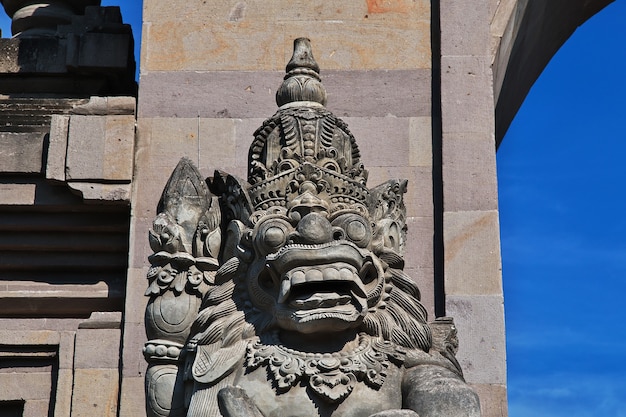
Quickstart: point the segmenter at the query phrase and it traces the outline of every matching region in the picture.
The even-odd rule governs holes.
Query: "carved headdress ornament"
[[[369,194],[365,186],[367,177],[355,139],[344,123],[325,108],[326,92],[320,81],[319,68],[313,57],[309,40],[304,38],[295,39],[293,57],[286,67],[287,73],[282,84],[277,91],[276,100],[280,107],[277,113],[265,122],[255,133],[255,138],[250,148],[248,181],[252,186],[250,193],[254,210],[266,210],[271,207],[282,206],[288,209],[301,204],[321,204],[330,212],[354,204],[367,206]]]

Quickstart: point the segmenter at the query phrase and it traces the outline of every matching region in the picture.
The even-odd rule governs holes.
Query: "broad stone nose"
[[[296,239],[298,243],[309,244],[316,244],[327,243],[333,240],[333,228],[331,224],[324,215],[319,214],[315,212],[313,212],[306,215],[299,221],[296,229],[297,233]]]

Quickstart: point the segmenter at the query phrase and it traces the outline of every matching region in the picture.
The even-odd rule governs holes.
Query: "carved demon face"
[[[358,325],[367,312],[369,299],[380,293],[384,279],[381,264],[368,249],[372,239],[372,229],[369,219],[359,213],[348,210],[343,210],[332,214],[320,207],[308,206],[296,206],[286,215],[267,216],[257,223],[251,235],[255,254],[255,258],[248,272],[248,283],[253,303],[259,307],[272,312],[279,327],[304,333],[341,331]]]
[[[299,172],[316,174],[303,174],[300,182],[294,185],[294,195],[285,199],[286,203],[252,213],[248,227],[239,221],[234,221],[230,231],[237,229],[234,237],[239,248],[239,256],[247,266],[246,289],[253,307],[271,317],[274,324],[281,329],[303,333],[338,332],[359,326],[369,310],[377,306],[385,294],[387,264],[378,256],[398,252],[401,239],[399,229],[403,228],[403,219],[392,219],[389,215],[390,194],[401,199],[405,184],[391,182],[371,191],[363,188],[363,193],[372,203],[369,208],[364,204],[340,201],[327,193],[332,190],[322,178],[333,173],[321,167],[314,168],[305,164],[285,174],[289,178],[297,178]],[[380,189],[386,190],[387,195],[382,198]],[[318,182],[310,181],[313,176]]]

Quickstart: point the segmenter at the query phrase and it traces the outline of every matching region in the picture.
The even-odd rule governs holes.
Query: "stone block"
[[[201,118],[230,118],[241,119],[270,117],[277,109],[275,102],[275,93],[285,73],[281,70],[270,72],[222,71],[200,72],[190,71],[148,72],[142,76],[142,93],[139,99],[138,113],[140,118],[168,118],[172,117],[192,119]],[[400,117],[410,117],[431,116],[431,69],[416,69],[415,70],[323,71],[321,75],[328,94],[328,108],[340,117],[385,117],[389,115]],[[197,133],[197,123],[191,125]]]
[[[491,58],[487,57],[444,56],[441,61],[442,71],[441,87],[442,91],[442,126],[444,142],[448,133],[479,133],[485,135],[494,135],[494,124],[495,116],[492,86]]]
[[[22,399],[27,401],[34,400],[48,400],[51,388],[51,373],[43,371],[33,372],[20,372],[20,368],[16,368],[16,372],[0,372],[0,401]]]
[[[0,338],[2,344],[11,345],[58,345],[60,341],[60,333],[55,331],[47,330],[0,330]]]
[[[77,328],[79,323],[83,319],[57,319],[53,318],[37,319],[30,318],[26,319],[12,318],[4,318],[0,320],[0,329],[11,332],[1,333],[0,331],[0,341],[4,337],[13,333],[13,331],[24,331],[26,330],[31,332],[44,330],[47,331],[68,331],[73,332]],[[60,336],[59,340],[63,339]]]
[[[130,115],[106,116],[93,116],[73,115],[70,120],[66,168],[66,179],[71,180],[91,180],[124,181],[128,182],[132,179],[134,138],[134,117]]]
[[[407,220],[407,238],[405,254],[404,253],[405,264],[407,268],[433,268],[433,255],[434,251],[433,247],[434,225],[433,217],[409,217]]]
[[[232,2],[223,0],[212,2],[210,9],[201,1],[195,0],[181,3],[177,9],[177,15],[186,18],[192,19],[198,15],[212,19],[234,22],[240,22],[250,19],[265,21],[274,20],[278,17],[283,21],[316,20],[368,21],[380,24],[393,20],[387,24],[401,24],[410,25],[413,21],[428,19],[430,10],[430,2],[426,0],[382,2],[375,1],[359,2],[347,2],[340,0],[329,0],[322,4],[301,0],[284,0],[261,3],[251,2]],[[159,2],[153,2],[146,6],[144,12],[144,21],[149,22],[160,21],[170,19],[172,15],[171,8]]]
[[[110,312],[106,312],[96,311],[91,313],[89,319],[80,323],[78,329],[120,329],[122,318],[122,313],[116,311]]]
[[[82,34],[76,50],[73,50],[74,43],[69,42],[68,47],[68,64],[75,67],[90,68],[105,68],[109,70],[125,70],[128,66],[129,52],[131,52],[133,39],[131,34],[125,33],[111,33],[91,32]]]
[[[49,415],[50,401],[46,399],[42,400],[30,400],[24,403],[23,414],[21,414],[21,417],[39,417]],[[56,412],[56,402],[55,405],[55,415],[57,415]]]
[[[214,169],[221,169],[226,166],[233,166],[237,164],[237,148],[235,140],[235,120],[232,119],[218,118],[211,119],[204,118],[196,120],[198,124],[199,158],[199,169],[206,167],[211,171],[211,176]]]
[[[67,180],[78,180],[89,179],[94,180],[103,178],[104,170],[104,160],[103,160],[106,137],[106,116],[89,116],[75,115],[70,118],[66,165],[66,176]]]
[[[106,117],[106,130],[104,152],[104,174],[103,179],[107,180],[122,181],[131,181],[133,173],[133,165],[135,134],[135,117],[132,115],[114,115]]]
[[[120,410],[119,417],[142,417],[146,415],[145,404],[145,398],[144,377],[123,377],[122,379],[120,401]]]
[[[38,132],[12,133],[14,132],[0,132],[0,173],[18,173],[31,174],[40,173],[42,169],[42,158],[44,137],[44,133]]]
[[[2,205],[33,205],[35,201],[36,190],[37,188],[36,184],[22,183],[16,184],[4,183],[0,185],[0,194],[2,197]],[[0,148],[1,150],[1,143]]]
[[[328,93],[328,108],[340,117],[385,117],[389,116],[402,117],[431,116],[431,69],[419,69],[402,70],[396,69],[392,70],[322,71],[322,81]]]
[[[128,96],[117,96],[109,97],[91,96],[89,102],[76,106],[71,109],[71,114],[86,115],[134,115],[136,107],[136,98]]]
[[[57,380],[57,389],[54,408],[55,410],[55,417],[66,417],[71,415],[71,408],[73,385],[73,369],[59,369]],[[41,414],[38,416],[47,415],[45,414]]]
[[[300,20],[292,22],[280,22],[284,37],[286,50],[291,51],[293,39],[303,36],[310,38],[313,43],[315,56],[322,69],[330,70],[349,70],[355,68],[362,70],[399,70],[430,69],[431,65],[430,20],[401,20],[410,24],[394,25],[391,21],[380,24],[370,22],[369,17],[362,22],[344,21],[339,23],[335,21],[322,21]]]
[[[147,339],[145,335],[145,329],[143,321],[139,322],[125,322],[124,339],[124,347],[122,355],[123,368],[122,373],[123,377],[143,377],[147,368],[147,364],[143,356],[142,350]]]
[[[441,42],[441,52],[443,56],[485,56],[489,54],[489,48],[491,37],[489,23],[492,17],[491,12],[490,2],[486,1],[477,2],[472,0],[450,1],[442,2],[440,9],[440,20],[442,37]]]
[[[69,127],[69,116],[59,115],[53,115],[51,121],[46,166],[46,179],[63,182],[65,181],[65,172],[67,148],[67,143]]]
[[[144,129],[139,135],[147,135],[141,142],[141,152],[146,154],[138,159],[138,163],[142,162],[146,164],[138,169],[158,170],[165,179],[164,185],[180,159],[185,156],[189,158],[197,164],[199,157],[199,144],[198,140],[199,122],[198,117],[180,118],[173,117],[169,118],[156,118],[143,122],[139,128]],[[148,159],[143,159],[145,155]]]
[[[350,130],[355,137],[361,153],[362,160],[366,167],[371,166],[376,166],[380,167],[389,166],[409,166],[409,118],[400,118],[389,116],[387,117],[347,117],[343,119],[348,125]]]
[[[474,211],[497,210],[498,206],[497,181],[495,146],[492,136],[482,137],[476,134],[446,134],[443,143],[443,163],[442,167],[444,202],[444,210],[448,212],[461,211]]]
[[[505,385],[497,384],[471,384],[471,386],[479,396],[480,400],[482,417],[507,417],[508,413],[507,390]]]
[[[473,212],[444,212],[444,247],[445,269],[445,290],[447,295],[502,295],[502,287],[498,211],[477,211]]]
[[[411,117],[409,120],[409,166],[432,167],[433,158],[432,151],[432,117]]]
[[[504,332],[504,312],[503,299],[501,295],[485,296],[487,295],[462,296],[446,294],[446,315],[453,317],[458,331],[458,337],[460,342],[457,357],[464,371],[466,382],[474,384],[506,384],[506,369],[505,354],[506,350]]]
[[[90,417],[94,416],[109,417],[116,417],[117,413],[119,385],[119,371],[116,369],[75,369],[74,384],[71,415],[78,417]]]
[[[93,182],[67,182],[68,186],[75,191],[87,202],[98,202],[103,201],[123,203],[128,203],[130,200],[131,188],[131,184],[113,184]]]
[[[143,71],[243,71],[278,70],[290,57],[294,38],[307,36],[317,45],[314,53],[322,68],[333,69],[359,68],[364,69],[397,69],[430,68],[430,9],[421,1],[416,3],[403,2],[406,13],[391,9],[378,7],[375,12],[369,13],[365,3],[349,11],[350,17],[346,19],[341,17],[343,13],[334,13],[337,9],[324,7],[325,11],[320,14],[321,7],[307,4],[301,8],[290,5],[277,9],[277,14],[267,14],[269,7],[259,13],[255,13],[244,3],[239,11],[216,6],[209,11],[201,7],[187,17],[183,28],[171,14],[149,22],[144,32],[144,52],[142,63]],[[233,13],[239,17],[233,21],[226,17]],[[343,11],[351,8],[342,6]],[[327,18],[320,16],[324,12]],[[180,19],[178,12],[175,17]]]
[[[74,364],[74,359],[75,343],[76,335],[75,331],[63,331],[59,333],[58,367],[60,371],[65,370],[72,371]]]
[[[121,333],[119,329],[79,329],[76,334],[75,360],[74,365],[76,369],[95,369],[100,368],[113,369],[117,369],[119,364],[120,342]]]

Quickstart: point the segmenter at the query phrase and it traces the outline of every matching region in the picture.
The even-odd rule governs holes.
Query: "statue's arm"
[[[404,376],[402,385],[403,393],[403,408],[413,410],[421,417],[481,417],[479,400],[477,394],[463,380],[457,373],[448,368],[434,364],[424,364],[415,366],[407,370]]]

